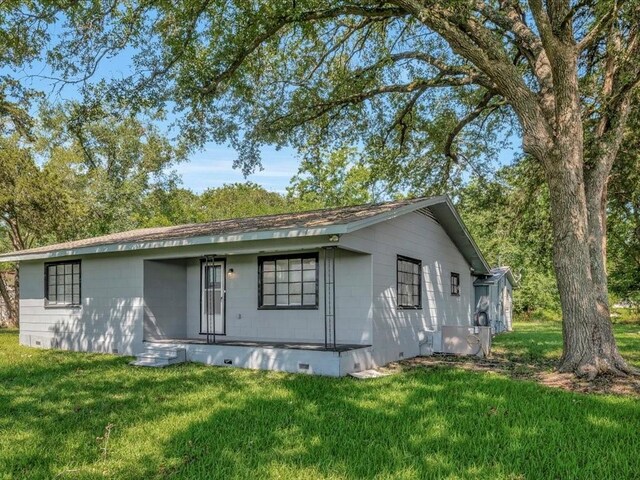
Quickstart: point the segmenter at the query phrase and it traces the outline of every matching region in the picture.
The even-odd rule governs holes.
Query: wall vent
[[[113,354],[118,354],[119,352],[120,351],[116,348],[113,348],[112,351]]]
[[[309,370],[310,366],[308,363],[299,363],[298,366],[299,369],[302,370]]]
[[[41,341],[37,340],[35,340],[35,345],[37,346],[41,346]]]
[[[355,362],[354,365],[354,370],[359,370],[361,368],[361,364],[359,362]]]
[[[224,359],[223,362],[226,365],[232,365],[233,363],[232,359]]]

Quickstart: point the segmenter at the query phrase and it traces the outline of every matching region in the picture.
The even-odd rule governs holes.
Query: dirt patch
[[[494,356],[487,358],[437,355],[428,357],[418,357],[390,365],[390,369],[397,368],[409,369],[414,368],[434,368],[443,366],[461,368],[466,370],[482,372],[496,372],[517,380],[532,380],[546,386],[575,392],[586,393],[640,396],[640,378],[631,376],[627,377],[617,377],[609,376],[599,377],[593,381],[589,381],[578,378],[572,374],[555,372],[555,363],[550,361],[542,361],[538,363],[516,361],[504,357]]]

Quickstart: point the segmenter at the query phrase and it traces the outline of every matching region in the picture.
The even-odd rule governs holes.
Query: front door
[[[204,262],[202,270],[202,291],[201,334],[208,334],[225,335],[225,298],[226,290],[224,270],[225,266],[223,261],[216,261],[214,262]]]

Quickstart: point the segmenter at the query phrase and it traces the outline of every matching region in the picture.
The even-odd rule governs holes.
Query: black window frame
[[[308,252],[306,253],[300,253],[276,255],[262,256],[258,256],[258,310],[319,310],[319,252]],[[277,305],[277,277],[274,283],[275,287],[276,304],[272,305],[263,305],[263,263],[269,261],[275,261],[285,259],[289,260],[298,258],[302,260],[312,258],[315,260],[315,305],[306,305],[302,304],[304,297],[304,279],[301,280],[302,288],[300,295],[302,297],[300,305]],[[293,282],[287,281],[287,285]],[[292,294],[287,293],[288,297]]]
[[[82,304],[82,271],[81,260],[76,259],[74,260],[69,260],[44,263],[44,291],[45,307],[50,308],[59,308],[80,307]],[[53,266],[57,267],[61,265],[72,265],[72,271],[71,275],[72,279],[72,283],[71,302],[65,303],[58,302],[56,293],[56,302],[51,302],[51,293],[49,290],[49,269]],[[73,285],[77,284],[73,280],[73,265],[78,265],[78,279],[77,283],[78,287],[78,301],[74,303]],[[59,284],[55,283],[56,290]],[[60,275],[56,273],[56,278]],[[66,276],[63,272],[62,277]],[[61,285],[65,286],[65,282]]]
[[[451,295],[454,296],[460,296],[460,274],[456,272],[450,272],[450,279]],[[456,279],[456,283],[454,285],[454,279]]]
[[[398,309],[407,310],[422,310],[422,278],[423,274],[422,269],[422,262],[421,260],[401,255],[397,255],[396,266],[396,300]],[[407,304],[401,304],[400,299],[402,297],[400,284],[409,285],[400,281],[400,263],[401,261],[410,263],[418,266],[418,279],[417,283],[418,289],[418,304],[409,305]],[[413,288],[416,284],[414,281],[410,284]],[[410,272],[401,272],[405,274]]]

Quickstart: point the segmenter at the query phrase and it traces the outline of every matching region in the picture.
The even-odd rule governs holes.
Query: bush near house
[[[640,466],[640,400],[634,396],[586,395],[543,386],[531,381],[513,379],[494,372],[480,372],[451,367],[405,368],[386,378],[364,381],[253,371],[189,364],[158,370],[128,367],[129,357],[41,350],[19,347],[15,330],[0,331],[0,478],[127,478],[383,478],[404,479],[447,478],[526,479],[555,478],[608,479],[637,478]],[[557,358],[562,344],[558,322],[516,324],[516,332],[498,337],[495,348],[498,355],[543,362]],[[632,363],[640,367],[640,324],[615,326],[620,347]]]

